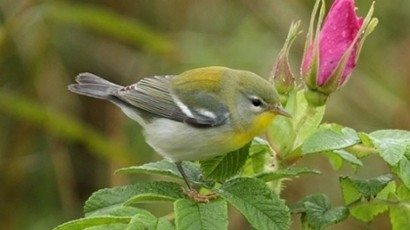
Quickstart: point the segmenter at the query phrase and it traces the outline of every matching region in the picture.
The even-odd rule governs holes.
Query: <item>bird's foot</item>
[[[187,195],[189,197],[195,201],[199,203],[208,203],[208,202],[217,198],[218,198],[218,195],[216,193],[212,193],[206,194],[205,195],[201,194],[196,190],[192,188],[190,189],[183,188],[183,193]]]

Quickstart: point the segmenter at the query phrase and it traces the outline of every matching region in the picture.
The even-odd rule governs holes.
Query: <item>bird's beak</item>
[[[277,114],[287,117],[292,117],[290,113],[285,110],[282,106],[276,106],[272,108],[272,111]]]

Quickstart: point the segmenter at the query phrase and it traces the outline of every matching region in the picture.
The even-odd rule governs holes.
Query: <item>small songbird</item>
[[[154,76],[145,78],[134,84],[124,87],[110,82],[90,73],[81,73],[76,77],[77,84],[68,85],[68,89],[72,92],[96,98],[108,100],[121,108],[126,115],[140,124],[143,128],[147,143],[158,153],[168,160],[175,162],[190,191],[193,191],[181,165],[182,161],[206,160],[239,149],[251,141],[254,137],[262,132],[269,126],[276,115],[290,116],[283,108],[280,103],[278,94],[273,85],[254,73],[222,67],[206,67],[187,71],[177,75]]]

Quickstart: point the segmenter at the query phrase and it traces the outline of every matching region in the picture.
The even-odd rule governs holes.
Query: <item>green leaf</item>
[[[114,173],[121,174],[131,174],[135,173],[152,174],[167,176],[178,179],[183,180],[181,175],[176,166],[175,163],[165,160],[160,160],[162,161],[153,162],[138,166],[133,166],[119,169]],[[184,168],[184,171],[190,181],[190,182],[200,184],[202,183],[202,176],[201,171],[198,165],[192,162],[187,161],[182,163],[182,167]]]
[[[394,193],[396,186],[394,181],[390,181],[384,188],[377,193],[376,198],[378,199],[368,201],[366,200],[361,203],[357,203],[362,199],[362,195],[353,182],[347,177],[341,177],[340,182],[342,187],[342,191],[345,204],[350,206],[350,212],[351,216],[355,218],[364,222],[369,222],[373,220],[376,216],[383,212],[387,211],[388,207],[387,203],[380,201],[383,200],[387,200],[390,194]]]
[[[363,203],[358,204],[351,208],[350,207],[350,212],[351,216],[361,221],[365,222],[369,222],[373,220],[376,216],[388,210],[388,205],[381,203],[373,201],[369,202]]]
[[[350,208],[350,212],[351,216],[361,221],[366,222],[371,222],[378,215],[388,210],[389,206],[389,201],[393,201],[391,203],[395,202],[388,198],[394,193],[396,189],[396,185],[394,181],[391,181],[377,194],[376,199],[369,201],[363,201],[360,203],[355,204]]]
[[[391,194],[394,194],[396,191],[396,182],[393,180],[392,180],[377,194],[376,198],[382,200],[392,200],[391,198]]]
[[[167,219],[163,218],[158,218],[148,212],[143,212],[135,215],[131,220],[126,230],[173,230],[175,229],[173,225]]]
[[[410,210],[408,207],[407,210],[403,210],[403,208],[397,207],[391,207],[390,210],[390,221],[392,225],[392,230],[400,230],[407,229],[410,225]]]
[[[117,206],[115,207],[112,206],[105,208],[103,211],[90,213],[90,214],[85,216],[88,218],[90,217],[105,216],[113,216],[128,217],[132,218],[135,214],[143,212],[146,212],[146,210],[140,208],[128,206]]]
[[[395,172],[402,181],[405,186],[410,189],[410,163],[409,159],[406,158],[408,157],[403,157],[399,162],[399,164],[395,167],[393,171]]]
[[[217,192],[220,195],[244,215],[245,217],[254,228],[260,230],[285,230],[289,229],[290,221],[290,215],[288,207],[285,205],[284,201],[280,199],[278,195],[270,190],[264,182],[258,179],[242,177],[243,178],[235,178],[224,183]]]
[[[287,159],[287,154],[300,146],[305,140],[308,137],[314,132],[319,125],[323,117],[325,109],[325,106],[319,107],[311,107],[306,100],[302,91],[295,90],[289,93],[288,101],[285,107],[286,111],[292,114],[292,118],[290,118],[279,116],[275,118],[271,126],[268,128],[267,132],[270,142],[275,144],[275,150],[278,150],[282,155],[283,159]]]
[[[316,230],[324,229],[326,227],[330,225],[338,223],[342,221],[348,217],[349,213],[348,209],[345,207],[341,207],[331,208],[329,200],[327,196],[323,194],[314,194],[306,197],[302,200],[298,202],[294,211],[294,212],[302,214],[302,222],[310,228]]]
[[[300,175],[307,174],[320,174],[322,173],[318,170],[305,167],[288,167],[290,168],[285,168],[277,170],[278,171],[269,172],[265,172],[255,175],[255,177],[260,179],[266,182],[279,179],[297,177]]]
[[[220,199],[212,201],[208,203],[198,203],[191,200],[183,199],[179,199],[174,204],[175,216],[176,230],[219,230],[227,229],[228,223],[227,204],[225,200]]]
[[[249,151],[249,155],[247,161],[246,161],[242,171],[242,176],[252,176],[257,173],[262,172],[269,169],[271,167],[273,158],[272,155],[272,151],[268,143],[264,140],[260,138],[256,137],[257,138],[254,138],[251,144]]]
[[[256,137],[252,140],[249,150],[249,155],[250,157],[257,154],[264,153],[270,153],[271,151],[271,149],[268,142],[262,138]]]
[[[346,204],[349,204],[354,201],[353,197],[357,197],[357,194],[352,192],[355,190],[363,197],[368,200],[377,196],[378,193],[382,191],[385,186],[392,180],[392,175],[383,175],[378,177],[370,179],[355,179],[347,176],[339,177],[342,184],[342,190],[346,190],[349,194],[345,194],[350,197],[345,199]],[[351,194],[355,194],[354,196]]]
[[[205,178],[213,179],[221,181],[228,179],[237,174],[239,170],[243,167],[248,157],[249,153],[250,143],[241,148],[237,150],[231,152],[224,155],[215,157],[209,160],[204,161],[200,161],[200,165],[203,172]]]
[[[345,176],[341,176],[343,177],[339,177],[339,180],[341,187],[344,203],[345,205],[349,205],[361,199],[362,195],[356,188],[353,184],[349,177]]]
[[[410,189],[404,186],[399,186],[397,189],[397,195],[400,199],[401,201],[405,201],[408,205],[410,202]],[[409,208],[409,206],[406,207]]]
[[[353,166],[363,166],[363,164],[357,157],[345,150],[341,149],[342,150],[337,150],[326,152],[326,154],[331,162],[333,166],[336,170],[338,170],[343,166],[343,162],[345,161],[349,163]]]
[[[380,156],[389,164],[393,166],[397,165],[405,154],[410,144],[410,132],[402,130],[380,130],[369,134],[375,147],[379,152]]]
[[[353,165],[358,166],[363,166],[363,163],[355,156],[348,152],[344,150],[335,150],[331,152],[341,157],[344,161],[345,161]]]
[[[410,224],[410,189],[404,186],[399,186],[396,191],[396,195],[399,201],[398,205],[390,206],[390,220],[392,225],[392,229],[394,230],[398,230],[407,229]]]
[[[124,205],[131,205],[137,203],[144,202],[148,202],[169,201],[174,201],[175,199],[175,197],[167,195],[154,193],[142,193],[144,194],[140,194],[136,195],[124,202]]]
[[[331,125],[330,128],[326,127],[320,129],[311,136],[303,143],[302,148],[302,154],[308,154],[329,151],[337,150],[345,148],[359,143],[360,140],[357,134],[353,129],[345,127],[341,127],[336,125]]]
[[[111,225],[105,225],[89,227],[84,230],[123,230],[127,228],[129,226],[126,224],[113,224]]]
[[[111,227],[115,228],[115,226],[120,225],[124,227],[128,224],[131,219],[130,217],[108,216],[99,216],[97,217],[83,218],[67,222],[54,228],[54,230],[82,230],[88,228],[97,226],[104,227]]]
[[[285,117],[281,116],[276,116],[271,125],[268,127],[267,132],[268,139],[270,143],[274,143],[274,148],[281,153],[287,153],[291,151],[293,146],[293,142],[296,136],[296,133],[293,127],[292,119],[294,119],[296,107],[296,97],[297,91],[295,88],[289,95],[288,101],[285,107],[285,110],[292,114],[292,118]]]
[[[144,194],[156,194],[162,198],[158,200],[164,200],[163,197],[167,197],[168,200],[174,200],[182,198],[184,196],[181,190],[181,186],[178,184],[170,182],[148,182],[144,183],[140,183],[119,187],[109,188],[100,190],[92,194],[92,195],[86,202],[84,207],[84,211],[86,216],[91,215],[100,215],[104,214],[108,211],[112,211],[125,205],[129,205],[131,202],[129,201],[140,201],[139,199],[133,200],[135,196],[136,198]]]
[[[325,152],[325,154],[328,159],[334,170],[339,170],[343,167],[344,163],[343,159],[338,155],[331,152]]]
[[[369,135],[369,134],[362,132],[358,132],[358,135],[360,139],[362,144],[365,146],[370,147],[374,147],[373,144],[372,139]]]

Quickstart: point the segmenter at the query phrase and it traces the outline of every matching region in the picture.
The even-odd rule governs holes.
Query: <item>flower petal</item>
[[[324,23],[319,35],[319,75],[316,83],[320,86],[325,84],[338,64],[344,54],[353,41],[359,30],[363,22],[363,19],[357,16],[355,11],[354,0],[335,0],[329,12],[324,21]],[[341,85],[347,77],[352,71],[356,64],[356,51],[357,47],[354,47],[353,51],[348,61],[340,80]]]

